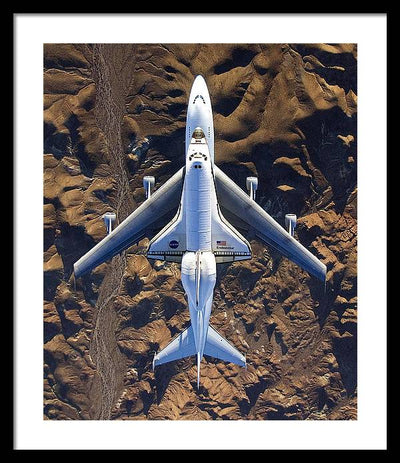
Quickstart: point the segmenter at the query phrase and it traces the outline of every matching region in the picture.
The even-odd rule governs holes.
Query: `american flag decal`
[[[226,246],[226,241],[220,241],[218,240],[216,241],[217,245]]]

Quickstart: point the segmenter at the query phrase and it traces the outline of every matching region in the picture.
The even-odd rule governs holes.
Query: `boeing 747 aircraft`
[[[150,234],[155,222],[161,218],[176,211],[175,217],[151,239],[147,253],[147,258],[180,263],[182,284],[187,296],[191,325],[154,356],[153,367],[189,356],[197,356],[197,388],[200,380],[200,364],[204,355],[242,366],[246,365],[246,358],[213,328],[209,324],[216,278],[216,264],[251,259],[251,249],[248,241],[224,216],[221,210],[240,221],[241,228],[253,236],[276,249],[283,255],[322,281],[326,279],[326,266],[297,241],[293,236],[296,219],[294,214],[286,214],[287,230],[280,225],[261,207],[255,201],[255,192],[257,188],[257,177],[247,177],[246,182],[249,194],[242,190],[214,164],[214,137],[213,118],[210,97],[204,77],[197,75],[190,91],[187,113],[185,149],[186,157],[185,165],[163,185],[152,194],[151,189],[154,184],[154,177],[144,177],[144,183],[147,199],[120,224],[111,231],[111,222],[115,217],[114,213],[105,216],[109,234],[74,264],[74,272],[76,279]]]

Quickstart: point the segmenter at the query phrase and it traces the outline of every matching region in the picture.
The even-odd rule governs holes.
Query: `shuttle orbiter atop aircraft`
[[[109,234],[74,264],[74,273],[77,278],[152,233],[156,222],[176,210],[175,218],[150,239],[147,258],[181,263],[181,280],[187,297],[191,322],[190,326],[153,357],[153,367],[189,356],[197,356],[197,386],[200,378],[200,363],[204,355],[210,356],[242,366],[246,365],[246,358],[213,328],[209,324],[216,278],[216,264],[251,259],[251,249],[247,240],[232,223],[236,217],[240,222],[241,229],[276,249],[282,254],[322,281],[326,279],[326,266],[321,262],[293,237],[293,231],[296,224],[296,216],[290,213],[286,217],[288,232],[254,201],[258,178],[248,177],[246,183],[250,194],[247,194],[223,173],[214,163],[214,132],[211,102],[205,79],[199,75],[195,79],[190,92],[187,112],[185,146],[186,158],[185,165],[163,185],[151,195],[151,188],[154,184],[154,177],[143,178],[147,199],[120,224],[113,230],[108,226]],[[230,214],[231,222],[227,221],[220,209]]]

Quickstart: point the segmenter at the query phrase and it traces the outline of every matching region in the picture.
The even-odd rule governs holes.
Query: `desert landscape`
[[[43,187],[44,219],[44,420],[357,420],[357,44],[153,44],[44,44],[44,136]],[[247,357],[247,369],[207,357],[202,363],[199,391],[196,386],[196,365],[193,357],[152,368],[153,355],[189,324],[189,313],[180,278],[180,264],[148,260],[145,255],[150,236],[78,280],[73,277],[73,263],[107,235],[102,216],[107,211],[115,212],[119,224],[144,201],[143,176],[154,175],[157,189],[184,164],[185,117],[190,88],[197,73],[206,78],[214,113],[216,164],[245,191],[247,175],[258,176],[257,202],[283,226],[286,212],[298,215],[296,238],[328,266],[326,286],[269,247],[251,238],[252,260],[219,265],[210,323]]]

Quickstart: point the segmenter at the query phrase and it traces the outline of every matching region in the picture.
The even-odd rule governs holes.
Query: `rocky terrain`
[[[44,55],[44,420],[355,420],[357,415],[357,48],[351,44],[45,44]],[[155,175],[157,188],[184,164],[184,136],[187,100],[194,77],[201,73],[207,82],[214,111],[216,164],[244,189],[247,175],[259,176],[258,203],[282,225],[287,212],[298,215],[297,238],[329,267],[326,287],[270,248],[252,239],[253,260],[219,265],[211,323],[248,358],[247,369],[206,357],[202,363],[200,389],[196,390],[196,367],[193,357],[152,369],[153,354],[189,324],[189,315],[181,283],[179,265],[146,259],[147,238],[75,282],[72,272],[73,263],[106,235],[101,215],[114,210],[119,224],[145,199],[142,183],[143,175]]]

